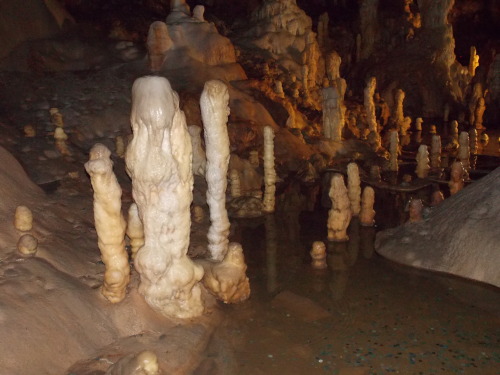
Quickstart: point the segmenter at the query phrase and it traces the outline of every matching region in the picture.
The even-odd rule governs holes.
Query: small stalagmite
[[[147,41],[148,58],[149,62],[149,67],[152,72],[157,72],[161,70],[166,58],[166,54],[169,49],[173,47],[173,42],[169,35],[168,28],[165,22],[160,21],[156,21],[151,24],[148,32]]]
[[[361,206],[360,208],[361,191],[359,170],[358,165],[353,162],[348,164],[347,168],[348,184],[348,194],[350,202],[351,211],[353,216],[358,216],[360,212]]]
[[[463,189],[464,185],[464,177],[465,173],[464,168],[462,162],[458,160],[452,163],[450,174],[450,180],[448,184],[450,191],[450,195],[453,195]]]
[[[423,203],[421,199],[412,199],[409,204],[409,218],[408,222],[411,223],[417,223],[422,221],[423,219]]]
[[[429,153],[426,145],[420,145],[418,149],[417,156],[416,155],[417,166],[415,172],[418,177],[422,179],[427,178],[430,168],[430,166]]]
[[[374,226],[374,220],[376,212],[375,213],[374,207],[375,197],[375,193],[374,189],[370,186],[366,186],[363,190],[361,201],[360,222],[362,226]]]
[[[328,240],[331,241],[342,242],[348,240],[347,229],[349,225],[352,215],[350,206],[350,202],[347,189],[345,185],[343,176],[337,173],[333,175],[329,192],[329,196],[332,202],[332,206],[329,212],[327,225],[328,233]]]
[[[31,210],[26,206],[21,205],[16,208],[14,219],[14,225],[17,230],[24,232],[31,231],[33,224],[33,215]]]
[[[459,145],[457,157],[461,162],[465,171],[468,172],[470,168],[470,147],[469,134],[464,131],[460,133],[459,138]]]
[[[265,126],[264,129],[264,185],[265,187],[263,201],[263,211],[269,213],[274,212],[275,208],[276,174],[274,163],[275,158],[274,155],[274,133],[273,129],[269,126]]]
[[[327,257],[326,252],[326,247],[324,242],[320,241],[315,241],[312,245],[311,252],[310,250],[310,255],[312,259],[311,266],[315,269],[321,270],[327,268],[328,266],[326,260]]]
[[[440,135],[432,135],[431,146],[430,159],[432,168],[440,168],[441,164],[441,139]]]
[[[110,158],[111,154],[110,150],[102,144],[95,144],[90,152],[89,160],[84,166],[91,178],[91,182],[94,192],[94,216],[95,226],[98,237],[98,246],[101,252],[101,257],[105,267],[104,282],[100,292],[111,302],[116,303],[124,299],[130,276],[130,270],[127,253],[125,249],[125,239],[126,223],[121,212],[121,198],[122,192],[113,170],[113,163]]]

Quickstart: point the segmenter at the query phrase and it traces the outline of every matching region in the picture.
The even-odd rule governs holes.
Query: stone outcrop
[[[500,287],[500,274],[497,267],[500,262],[500,233],[498,229],[500,225],[500,167],[488,175],[452,196],[433,209],[427,219],[418,223],[408,223],[399,227],[383,231],[378,234],[375,246],[378,253],[387,258],[397,262],[419,268],[452,274],[490,284]]]

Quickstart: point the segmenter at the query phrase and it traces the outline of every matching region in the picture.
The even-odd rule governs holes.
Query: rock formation
[[[487,176],[473,183],[447,199],[431,211],[427,220],[418,223],[408,224],[380,232],[377,236],[376,245],[376,251],[383,256],[400,263],[429,270],[447,273],[491,284],[500,287],[500,275],[498,268],[500,253],[497,248],[500,241],[499,223],[500,213],[500,206],[498,202],[500,198],[500,167]]]

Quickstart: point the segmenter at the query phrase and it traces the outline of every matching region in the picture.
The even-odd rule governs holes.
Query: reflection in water
[[[349,242],[326,242],[328,269],[313,270],[309,253],[313,241],[326,240],[326,210],[312,214],[289,215],[289,210],[282,214],[269,215],[254,221],[238,220],[238,234],[245,250],[252,293],[250,300],[240,305],[223,306],[227,312],[229,333],[227,338],[234,349],[237,369],[232,373],[240,375],[384,374],[389,373],[412,374],[452,374],[481,375],[497,373],[500,336],[499,323],[500,309],[492,301],[500,301],[500,292],[471,282],[449,283],[449,278],[396,265],[379,257],[374,251],[375,227],[362,227],[354,218],[348,230]],[[295,237],[290,241],[290,228],[296,228]],[[308,306],[298,305],[293,301],[303,301]],[[322,315],[321,319],[311,320],[314,315]],[[276,296],[281,296],[281,304],[276,302]],[[314,310],[328,314],[315,314]]]
[[[268,293],[273,294],[277,289],[277,235],[275,217],[272,213],[265,216],[266,247],[266,260],[267,282],[267,289]]]

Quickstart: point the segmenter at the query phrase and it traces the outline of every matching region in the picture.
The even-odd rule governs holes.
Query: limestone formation
[[[361,208],[360,204],[361,194],[360,178],[358,165],[354,162],[348,164],[347,168],[348,184],[348,194],[350,202],[350,205],[352,216],[358,216]]]
[[[441,166],[441,139],[440,135],[432,135],[430,156],[431,168],[440,168]]]
[[[142,222],[140,218],[137,205],[134,203],[132,203],[129,208],[128,213],[128,219],[127,224],[126,235],[129,237],[131,250],[131,256],[134,261],[138,251],[144,244],[144,230]]]
[[[422,127],[423,119],[420,117],[418,117],[415,121],[415,130],[418,131],[422,131]]]
[[[275,208],[276,174],[274,163],[275,158],[274,155],[274,131],[269,125],[264,128],[264,188],[265,186],[263,201],[263,211],[269,213],[274,212]]]
[[[374,96],[376,88],[376,77],[371,77],[368,81],[366,86],[364,90],[364,106],[369,130],[377,132],[378,130],[377,122],[376,117],[376,111],[375,107]]]
[[[345,107],[343,104],[343,93],[341,93],[337,87],[327,87],[322,90],[323,98],[323,133],[325,138],[340,142],[342,139],[342,133],[345,123]]]
[[[31,210],[26,206],[21,205],[16,208],[14,219],[14,225],[17,230],[24,232],[31,231],[33,224],[33,215]]]
[[[450,195],[454,195],[464,188],[464,177],[465,173],[464,168],[462,162],[457,160],[452,164],[450,174],[450,180],[448,184],[450,191]]]
[[[127,150],[126,159],[127,170],[132,180],[132,193],[138,208],[140,218],[144,226],[145,244],[138,252],[134,264],[141,277],[139,290],[150,306],[167,317],[182,318],[191,318],[201,315],[204,309],[199,282],[203,275],[203,268],[194,264],[187,256],[190,234],[190,207],[192,199],[193,178],[191,160],[191,142],[183,112],[179,108],[178,96],[165,78],[149,76],[136,79],[132,89],[132,109],[131,118],[133,137]]]
[[[312,243],[312,247],[310,253],[312,260],[311,265],[314,269],[318,269],[319,270],[324,269],[328,267],[326,260],[326,247],[323,241],[316,241]]]
[[[500,287],[500,275],[498,268],[500,254],[497,247],[500,242],[499,220],[500,216],[500,191],[498,187],[500,183],[500,168],[497,168],[488,175],[469,185],[457,194],[453,195],[431,210],[426,220],[412,225],[405,225],[383,231],[377,234],[376,251],[383,256],[396,262],[423,269],[447,273],[471,279]]]
[[[204,150],[203,150],[201,138],[201,128],[195,125],[191,125],[187,127],[191,138],[192,149],[193,151],[192,164],[193,174],[200,176],[205,176],[206,162],[206,155]]]
[[[245,262],[242,248],[240,244],[232,242],[228,246],[228,250],[222,262],[204,261],[199,261],[205,271],[202,281],[207,290],[219,299],[225,303],[237,303],[242,302],[249,298],[250,294],[250,286],[248,277],[246,275],[247,266]]]
[[[345,185],[343,176],[340,174],[334,174],[332,178],[329,192],[329,196],[332,202],[332,207],[329,211],[327,226],[328,232],[328,240],[331,241],[342,242],[348,240],[347,229],[349,225],[352,215],[350,206],[350,202],[347,189]]]
[[[36,254],[38,246],[38,241],[33,235],[29,234],[23,234],[19,239],[17,243],[17,248],[20,253],[24,255],[32,256]]]
[[[425,145],[420,145],[416,156],[417,166],[415,172],[418,177],[422,179],[427,178],[430,168],[429,151],[428,153],[427,146]]]
[[[477,68],[479,65],[479,55],[477,55],[476,48],[475,46],[471,46],[470,49],[470,53],[468,69],[470,77],[474,77],[475,76],[475,72]]]
[[[230,184],[230,194],[232,199],[237,198],[241,196],[241,186],[239,174],[238,170],[234,169],[231,169],[230,172],[229,176]]]
[[[207,193],[207,203],[210,209],[211,224],[208,234],[208,247],[212,260],[222,261],[227,251],[229,242],[228,238],[230,225],[225,205],[226,201],[227,175],[230,154],[227,124],[229,113],[229,93],[227,87],[222,81],[214,80],[206,82],[200,100],[201,111],[204,127],[204,134],[207,160],[206,169],[206,178],[208,186]]]
[[[394,107],[392,119],[393,121],[396,125],[399,131],[403,125],[405,116],[404,115],[404,109],[403,105],[405,97],[405,93],[402,89],[398,89],[395,94],[394,101],[395,104]]]
[[[470,168],[470,149],[469,134],[464,131],[460,133],[459,138],[459,145],[457,157],[461,162],[463,166],[465,171],[468,173],[468,172]]]
[[[173,47],[173,42],[169,34],[167,25],[163,22],[159,21],[154,21],[150,26],[147,38],[147,45],[148,53],[149,67],[152,72],[157,72],[161,70],[163,65],[165,61],[167,51]]]
[[[104,375],[160,375],[161,373],[159,368],[157,356],[153,351],[143,351],[136,354],[127,355],[116,362],[108,369]]]
[[[421,199],[412,199],[409,203],[409,218],[408,223],[417,223],[422,221],[423,219],[423,203]]]
[[[104,281],[101,292],[110,302],[115,303],[119,302],[125,298],[126,291],[130,276],[130,269],[128,261],[128,255],[125,249],[125,239],[126,223],[121,212],[121,199],[122,191],[113,172],[113,164],[110,158],[111,152],[103,144],[96,144],[90,151],[89,160],[85,165],[85,169],[90,176],[94,194],[94,218],[98,239],[98,245],[101,252],[101,257],[106,269],[104,276]]]
[[[375,193],[374,189],[370,186],[366,186],[363,190],[361,201],[360,222],[362,226],[374,226],[374,220],[376,212],[375,213],[374,207],[375,197]]]
[[[372,54],[374,50],[374,46],[377,39],[378,25],[377,13],[378,7],[378,0],[362,0],[360,7],[360,16],[361,38],[360,53],[359,55],[360,59],[366,59]]]

